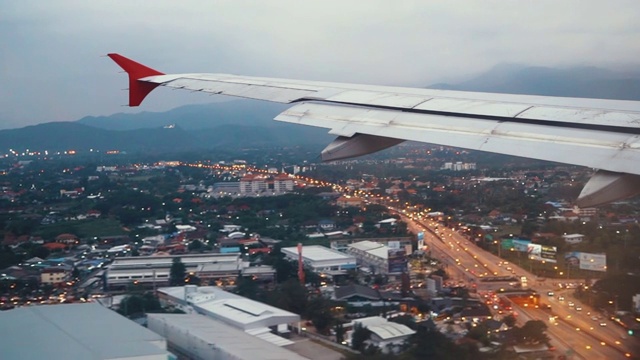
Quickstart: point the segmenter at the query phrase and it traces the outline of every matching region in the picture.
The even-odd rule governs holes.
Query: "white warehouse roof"
[[[348,245],[348,248],[352,248],[359,251],[366,252],[377,257],[384,259],[388,259],[388,250],[389,250],[388,246],[371,241],[366,240],[364,241],[357,242]]]
[[[359,324],[365,327],[382,340],[389,340],[415,334],[415,331],[404,325],[395,322],[391,322],[384,318],[379,316],[374,316],[354,320],[346,326],[354,326],[355,324]]]
[[[172,345],[191,356],[208,359],[221,358],[231,358],[241,360],[245,359],[250,360],[256,359],[273,360],[303,360],[307,359],[290,350],[280,347],[225,324],[202,315],[192,314],[187,315],[177,314],[148,314],[148,325],[150,329],[157,332],[167,338]]]
[[[159,335],[96,303],[76,304],[47,305],[26,307],[0,312],[0,331],[1,357],[8,359],[48,359],[52,360],[83,359],[91,360],[112,359],[123,359],[166,360],[169,354],[166,348],[166,340]]]
[[[109,269],[134,268],[167,267],[171,266],[174,258],[180,258],[181,262],[187,266],[196,266],[200,264],[209,264],[225,262],[230,263],[240,263],[239,254],[227,254],[207,253],[205,254],[198,254],[163,256],[148,256],[126,257],[118,257],[109,265]]]
[[[366,328],[376,335],[382,340],[390,340],[407,336],[415,334],[416,332],[408,327],[404,325],[392,322],[388,322],[385,324],[374,326],[370,326]]]
[[[225,291],[217,287],[213,286],[198,287],[194,286],[185,286],[183,287],[177,287],[159,288],[159,292],[167,295],[181,303],[188,303],[198,312],[219,320],[243,330],[273,326],[281,324],[286,324],[300,321],[300,316],[290,312]]]
[[[302,246],[302,253],[303,259],[309,261],[314,262],[332,260],[351,260],[355,261],[354,257],[332,249],[323,246],[317,245],[313,245],[309,246]],[[297,256],[298,252],[297,247],[287,247],[280,250],[290,256]]]

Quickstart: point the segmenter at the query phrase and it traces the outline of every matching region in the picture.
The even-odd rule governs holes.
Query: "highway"
[[[527,277],[529,286],[540,294],[541,301],[552,306],[552,312],[542,310],[513,306],[519,315],[520,325],[530,319],[544,320],[548,327],[548,334],[552,339],[552,343],[557,349],[558,354],[571,355],[567,358],[600,359],[618,359],[631,358],[640,354],[640,345],[637,339],[627,337],[624,329],[578,301],[572,296],[573,290],[561,290],[557,285],[558,281],[541,279],[512,263],[506,263],[498,257],[476,246],[455,230],[446,227],[432,220],[421,218],[396,208],[388,208],[401,216],[413,233],[424,232],[425,242],[434,257],[439,258],[453,281],[467,284],[470,282],[476,284],[478,291],[495,291],[500,288],[510,288],[508,283],[481,282],[483,278],[494,276],[506,276]],[[553,292],[555,296],[547,296],[548,292]],[[554,316],[553,322],[550,321],[550,315]],[[563,301],[558,300],[560,296],[564,297]],[[563,282],[572,282],[572,280],[563,280]],[[581,312],[575,309],[582,308]]]

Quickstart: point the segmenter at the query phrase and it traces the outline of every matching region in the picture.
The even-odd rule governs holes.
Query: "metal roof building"
[[[159,335],[96,303],[68,304],[25,307],[0,312],[0,357],[4,359],[42,359],[59,360],[76,359],[99,360],[105,359],[130,360],[163,360],[175,358],[166,349],[166,340]]]
[[[270,331],[269,327],[277,327],[279,331],[287,331],[287,324],[300,322],[300,316],[296,314],[225,291],[217,287],[212,286],[198,287],[194,285],[187,285],[183,287],[176,287],[160,288],[158,292],[161,299],[180,305],[187,313],[191,309],[198,313],[220,321],[239,329],[257,334],[264,333],[269,336]],[[276,342],[286,342],[285,338],[271,338]]]
[[[394,348],[401,346],[411,335],[416,333],[415,331],[404,325],[389,321],[382,317],[375,316],[365,318],[357,319],[350,323],[345,325],[345,327],[352,327],[356,324],[360,324],[372,332],[368,342],[378,347],[384,352],[398,350]],[[350,342],[354,331],[347,331],[347,341]]]
[[[312,246],[302,246],[302,256],[304,264],[310,267],[316,272],[333,271],[337,270],[356,269],[356,257],[326,247],[317,245]],[[297,261],[298,257],[298,252],[297,247],[286,247],[281,249],[282,253],[284,254],[290,259]]]
[[[178,257],[185,266],[187,272],[193,272],[203,280],[218,278],[235,278],[240,274],[243,268],[243,264],[239,254],[206,253],[206,254],[186,255],[156,256],[118,257],[109,266],[107,272],[107,283],[110,288],[126,287],[134,282],[144,285],[154,284],[158,286],[168,285],[170,276],[170,270],[173,260]]]
[[[303,360],[307,358],[287,349],[251,335],[231,326],[203,315],[193,314],[148,314],[148,328],[168,339],[170,346],[178,353],[183,354],[190,358],[199,359],[220,359],[251,360],[255,359],[272,360]]]
[[[388,256],[389,248],[388,246],[371,241],[366,240],[364,241],[348,244],[347,253],[355,257],[357,260],[358,265],[365,267],[378,274],[388,274]]]

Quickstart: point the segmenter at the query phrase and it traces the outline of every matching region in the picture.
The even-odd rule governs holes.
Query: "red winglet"
[[[141,81],[137,80],[145,77],[157,75],[163,75],[165,74],[141,64],[116,53],[111,53],[107,55],[120,66],[129,76],[129,106],[134,107],[140,105],[143,100],[152,90],[156,88],[159,84]]]

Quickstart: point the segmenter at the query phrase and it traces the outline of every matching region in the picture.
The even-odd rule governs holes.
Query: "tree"
[[[78,279],[80,276],[80,272],[78,268],[74,266],[72,271],[71,275],[73,279]]]
[[[467,334],[468,337],[475,340],[481,341],[483,344],[488,345],[490,341],[489,339],[487,326],[485,323],[481,323],[473,327],[470,328]]]
[[[30,254],[31,257],[38,257],[42,259],[46,259],[50,254],[50,250],[47,248],[43,246],[38,246],[34,248],[33,249]]]
[[[364,233],[371,233],[376,231],[377,229],[375,226],[375,222],[372,220],[365,220],[363,223],[362,229]]]
[[[184,283],[194,285],[200,286],[201,284],[201,279],[197,276],[194,274],[189,274],[185,277],[184,282]]]
[[[352,348],[359,351],[363,351],[366,346],[365,342],[370,338],[371,332],[366,327],[359,323],[356,323],[353,331],[351,345]]]
[[[186,276],[186,268],[184,264],[179,257],[173,258],[172,265],[170,271],[170,286],[177,286],[184,285],[184,280]]]
[[[539,227],[537,223],[533,221],[525,221],[522,226],[521,230],[521,234],[524,236],[532,236],[534,232],[538,231]]]
[[[523,344],[542,344],[540,343],[549,344],[550,338],[546,335],[545,331],[547,328],[546,324],[540,320],[528,320],[522,328],[517,328],[516,335],[516,342]]]
[[[284,310],[299,314],[304,314],[307,307],[307,289],[299,283],[297,279],[292,278],[278,285],[277,289],[269,294],[268,303]]]
[[[151,293],[147,293],[140,295],[131,295],[124,298],[120,304],[118,312],[126,316],[145,313],[150,312],[152,313],[163,312],[161,305],[157,297],[156,297]]]
[[[326,333],[329,329],[334,320],[333,316],[331,312],[331,304],[329,300],[321,296],[317,296],[309,299],[307,307],[307,316],[312,322],[314,326],[319,333]]]
[[[3,269],[10,266],[17,264],[19,260],[17,256],[9,246],[1,245],[0,246],[0,269]]]
[[[334,329],[336,338],[336,342],[340,344],[344,341],[345,330],[343,325],[341,324],[343,323],[339,323],[334,326]]]
[[[199,240],[196,239],[189,243],[188,248],[189,251],[202,251],[203,247],[204,247],[203,243]]]
[[[449,277],[448,276],[446,272],[443,268],[439,268],[431,273],[431,275],[435,275],[440,276],[444,279],[442,280],[448,280]]]
[[[236,284],[235,293],[241,296],[251,299],[255,300],[259,300],[258,296],[259,288],[258,284],[251,278],[248,277],[238,276],[236,280]]]
[[[516,324],[516,319],[514,315],[513,314],[509,314],[502,319],[503,321],[507,326],[511,328],[512,327]]]

